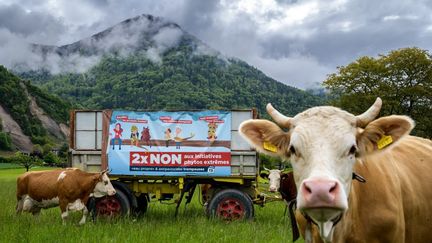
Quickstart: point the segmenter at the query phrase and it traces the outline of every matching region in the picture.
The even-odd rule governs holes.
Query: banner
[[[111,170],[110,175],[144,175],[167,176],[229,176],[231,172],[231,111],[211,111],[192,111],[170,112],[163,111],[151,112],[113,111],[110,121],[107,152],[108,156],[108,166]]]

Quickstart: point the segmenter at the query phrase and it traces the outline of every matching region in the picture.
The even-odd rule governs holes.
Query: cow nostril
[[[329,191],[330,193],[334,193],[337,187],[337,183],[334,183],[333,187],[332,185]]]
[[[304,186],[305,189],[308,193],[312,193],[312,191],[310,187],[305,183]]]

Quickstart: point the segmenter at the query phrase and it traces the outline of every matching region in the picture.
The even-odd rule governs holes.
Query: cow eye
[[[104,181],[104,184],[107,185],[109,183],[106,181]]]
[[[355,145],[354,145],[350,148],[349,153],[349,155],[354,155],[357,151],[357,149]]]

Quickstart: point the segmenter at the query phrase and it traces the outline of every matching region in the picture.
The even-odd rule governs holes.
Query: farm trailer
[[[266,197],[257,190],[258,186],[257,180],[259,163],[257,154],[240,135],[238,129],[240,122],[257,117],[256,109],[250,110],[214,111],[148,111],[138,112],[111,110],[75,110],[70,113],[70,145],[69,162],[71,166],[87,171],[94,172],[109,168],[111,181],[117,192],[115,196],[92,200],[89,206],[97,215],[124,215],[145,213],[149,202],[157,200],[161,201],[172,200],[177,204],[175,214],[176,215],[185,195],[186,204],[190,203],[197,185],[201,191],[207,215],[211,217],[219,217],[229,220],[253,218],[254,212],[253,204],[263,205]],[[184,131],[199,130],[189,134]]]

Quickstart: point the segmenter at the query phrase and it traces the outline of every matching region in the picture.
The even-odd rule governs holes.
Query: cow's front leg
[[[21,214],[21,213],[23,210],[24,202],[24,198],[19,198],[21,199],[18,199],[16,207],[16,214]]]
[[[68,207],[67,202],[60,200],[60,202],[61,216],[63,225],[66,225],[66,220],[68,216]]]
[[[81,225],[85,224],[87,215],[88,215],[88,210],[86,206],[84,206],[82,210],[82,213],[83,215],[79,223]]]

